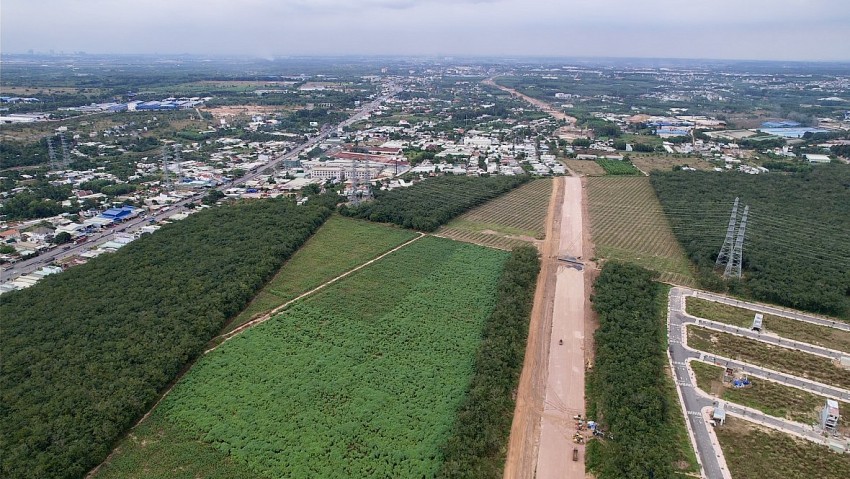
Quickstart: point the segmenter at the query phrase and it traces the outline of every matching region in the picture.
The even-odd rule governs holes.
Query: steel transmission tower
[[[168,146],[163,146],[162,150],[163,174],[163,186],[166,191],[170,191],[170,177],[168,169],[169,155]]]
[[[736,196],[727,229],[726,237],[716,260],[716,267],[722,266],[728,263],[732,252],[735,234],[735,227],[737,220],[737,211],[739,203],[739,198]]]
[[[174,154],[174,160],[176,164],[177,168],[177,186],[180,187],[183,182],[182,169],[180,156],[182,145],[180,144],[173,144]]]
[[[735,245],[730,259],[725,267],[724,277],[728,278],[730,277],[741,278],[742,270],[742,251],[747,222],[748,212],[748,206],[745,206],[741,222],[738,228],[738,233],[735,241]]]
[[[54,147],[52,139],[48,137],[46,140],[47,144],[51,170],[56,170],[56,152]]]
[[[60,132],[59,134],[61,145],[63,160],[63,167],[70,165],[70,161],[71,162],[68,148],[66,139],[64,133]]]
[[[356,160],[352,159],[351,168],[349,174],[350,179],[351,183],[351,188],[349,201],[353,204],[357,204],[357,187],[358,183],[357,172],[357,164]]]

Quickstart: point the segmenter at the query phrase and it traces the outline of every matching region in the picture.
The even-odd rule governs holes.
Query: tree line
[[[4,294],[0,300],[3,333],[0,338],[2,408],[0,413],[0,476],[8,478],[78,478],[104,459],[119,436],[156,400],[158,394],[227,322],[238,313],[273,274],[329,216],[331,210],[319,200],[312,206],[296,206],[292,200],[277,199],[242,203],[203,211],[137,240],[114,254],[98,257],[86,264],[47,278],[29,289]]]
[[[659,284],[653,281],[653,273],[640,267],[624,263],[610,262],[605,265],[594,285],[593,306],[599,317],[599,327],[595,333],[595,362],[592,370],[587,376],[587,395],[588,417],[596,420],[601,428],[611,435],[605,440],[591,439],[587,449],[587,467],[600,479],[622,479],[673,478],[673,440],[669,422],[676,406],[669,403],[664,391],[666,357],[664,323],[660,318],[663,312],[659,305],[658,299],[663,290]]]
[[[442,448],[444,461],[438,476],[442,478],[502,478],[515,402],[514,397],[523,363],[530,316],[540,263],[538,252],[533,246],[522,246],[514,249],[506,262],[497,287],[495,308],[485,324],[482,341],[475,360],[473,377],[466,397],[461,405],[450,437]]]

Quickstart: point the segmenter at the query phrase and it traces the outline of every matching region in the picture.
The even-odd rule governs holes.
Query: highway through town
[[[755,312],[770,313],[830,327],[835,323],[831,320],[761,304],[744,302],[718,295],[677,287],[670,290],[668,306],[668,328],[669,356],[674,378],[685,415],[690,435],[701,465],[703,477],[712,478],[731,477],[710,422],[710,414],[718,403],[717,399],[698,388],[695,377],[688,363],[695,360],[740,370],[750,376],[772,381],[823,396],[846,401],[850,399],[850,391],[804,378],[739,361],[695,350],[687,346],[686,330],[689,325],[697,325],[742,336],[780,346],[834,358],[835,351],[821,347],[757,332],[691,316],[685,312],[685,300],[687,296],[693,296],[751,309]],[[826,439],[811,425],[802,424],[767,415],[757,410],[724,401],[723,406],[727,414],[824,445]]]
[[[197,201],[203,196],[204,192],[198,192],[171,205],[154,214],[134,218],[102,232],[89,236],[83,243],[60,246],[37,256],[5,267],[0,273],[0,283],[12,281],[20,276],[28,274],[49,263],[82,253],[90,249],[96,244],[112,238],[116,232],[132,233],[147,224],[164,220],[171,216],[184,210],[189,203]],[[334,130],[343,128],[365,118],[387,100],[400,92],[401,88],[393,83],[387,83],[382,94],[369,103],[361,107],[351,116],[335,127],[327,126],[321,129],[318,134],[292,150],[274,158],[264,165],[258,167],[231,182],[216,188],[221,191],[231,187],[257,179],[265,169],[279,165],[283,161],[297,157],[302,152],[307,151],[329,137]]]

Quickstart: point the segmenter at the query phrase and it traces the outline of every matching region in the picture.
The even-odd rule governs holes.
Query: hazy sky
[[[428,55],[517,55],[812,60],[850,60],[850,0],[3,0],[0,15],[0,51],[14,53],[30,50],[100,53],[167,53],[244,54],[253,56],[371,54]]]

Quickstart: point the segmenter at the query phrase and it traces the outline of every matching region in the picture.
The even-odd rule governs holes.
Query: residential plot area
[[[702,408],[688,419],[699,443],[715,435],[722,449],[722,458],[703,457],[725,477],[755,477],[750,470],[770,456],[777,461],[759,477],[810,477],[810,471],[817,470],[817,477],[842,478],[850,466],[850,455],[846,454],[850,441],[850,429],[842,419],[842,411],[850,411],[850,370],[847,366],[848,359],[840,349],[846,348],[847,324],[827,318],[736,300],[713,294],[676,289],[670,298],[670,332],[671,360],[676,364],[680,393],[688,404]]]

